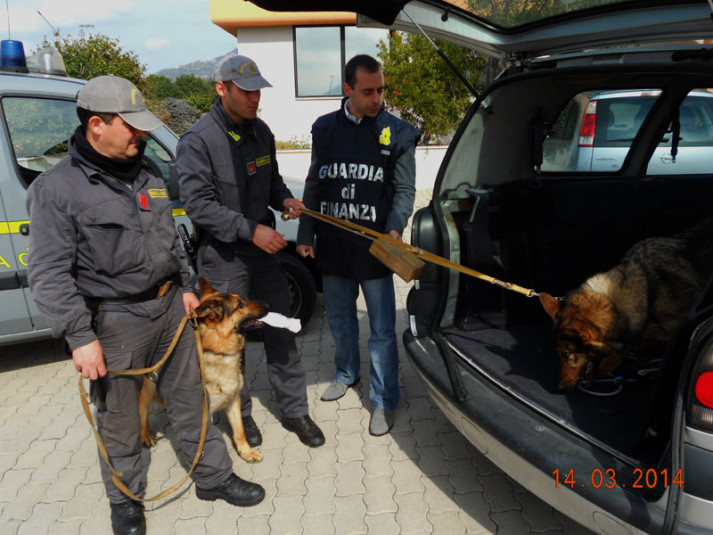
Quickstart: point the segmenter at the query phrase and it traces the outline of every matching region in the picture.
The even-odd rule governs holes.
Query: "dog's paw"
[[[238,452],[241,458],[247,462],[252,463],[256,462],[260,462],[263,458],[262,454],[258,451],[254,449],[248,447],[248,448]]]
[[[146,447],[150,448],[154,447],[157,443],[156,435],[155,435],[149,431],[142,430],[141,435],[141,439],[143,443]]]

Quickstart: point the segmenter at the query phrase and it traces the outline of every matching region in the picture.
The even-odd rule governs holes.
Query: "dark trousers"
[[[96,323],[97,335],[102,346],[108,369],[134,369],[148,367],[159,361],[166,351],[185,312],[180,291],[174,290],[163,298],[143,303],[122,306],[114,305],[100,306]],[[123,473],[122,482],[136,495],[142,497],[146,490],[147,468],[143,466],[138,407],[138,396],[144,376],[125,376],[108,374],[97,381],[92,381],[91,390],[92,401],[97,407],[97,425],[114,469]],[[158,371],[158,391],[165,401],[168,417],[181,447],[180,454],[183,466],[187,468],[193,461],[199,441],[202,422],[203,394],[193,329],[187,325],[171,357]],[[200,487],[210,488],[227,479],[232,472],[232,462],[228,453],[225,440],[219,429],[213,426],[209,417],[203,456],[191,476]],[[101,471],[107,495],[112,503],[126,501],[126,497],[112,482],[110,471],[100,456]]]
[[[260,254],[240,256],[230,264],[231,271],[230,277],[212,277],[210,273],[201,272],[217,291],[238,294],[244,299],[262,301],[268,304],[271,312],[289,315],[290,303],[289,288],[284,274],[275,255]],[[301,358],[296,346],[295,335],[287,329],[277,328],[264,325],[262,331],[266,355],[268,379],[274,389],[277,401],[283,416],[294,419],[308,414],[305,374],[301,362]],[[251,415],[252,405],[247,380],[241,392],[241,411],[243,416]],[[241,363],[245,367],[247,358]]]

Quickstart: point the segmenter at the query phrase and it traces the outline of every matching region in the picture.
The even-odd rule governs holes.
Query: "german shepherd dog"
[[[246,301],[237,295],[218,293],[204,277],[199,277],[201,302],[196,311],[197,320],[205,361],[205,380],[211,415],[218,411],[225,411],[233,432],[232,439],[241,458],[248,462],[257,462],[262,460],[262,454],[250,447],[245,437],[241,415],[240,391],[244,380],[241,368],[245,344],[244,330],[258,323],[268,312],[267,304],[255,301]],[[163,404],[156,391],[156,383],[145,378],[139,397],[139,408],[141,424],[141,439],[147,447],[155,446],[156,440],[149,427],[149,406],[154,399]]]
[[[621,365],[626,355],[637,350],[643,342],[662,345],[669,340],[697,299],[713,270],[713,218],[708,218],[690,229],[671,237],[657,237],[645,239],[637,243],[625,254],[620,263],[608,271],[592,276],[561,300],[542,292],[539,297],[546,312],[554,321],[556,351],[560,359],[560,389],[571,389],[581,380],[586,387],[596,377],[608,376]]]

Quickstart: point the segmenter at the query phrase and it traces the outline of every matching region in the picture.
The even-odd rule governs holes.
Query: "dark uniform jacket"
[[[308,175],[303,200],[307,208],[341,219],[345,219],[382,233],[394,230],[401,233],[412,210],[415,191],[413,161],[408,177],[402,177],[399,206],[394,207],[396,163],[403,156],[412,159],[420,134],[416,129],[382,109],[375,118],[364,116],[358,125],[350,120],[344,112],[345,98],[340,109],[317,119],[312,128],[312,161]],[[311,244],[312,228],[316,234],[316,258],[323,274],[342,276],[356,280],[368,280],[386,276],[390,270],[367,252],[372,241],[321,222],[312,225],[308,215],[302,215],[298,235],[298,244]]]
[[[211,110],[189,129],[180,140],[177,153],[180,194],[186,213],[197,228],[199,245],[197,262],[201,273],[211,279],[225,279],[234,276],[234,268],[231,264],[236,256],[265,254],[251,242],[257,224],[270,224],[269,206],[282,212],[284,199],[293,197],[279,173],[276,157],[274,136],[266,123],[259,119],[238,124],[231,120],[223,110],[220,100],[216,99]]]
[[[28,270],[29,283],[34,301],[47,320],[55,337],[65,336],[72,350],[96,339],[91,327],[91,314],[83,298],[124,298],[145,292],[181,272],[183,288],[190,289],[188,265],[174,225],[171,206],[163,178],[157,174],[156,167],[146,160],[132,188],[85,160],[78,152],[71,137],[68,157],[37,177],[28,189],[27,206],[30,217],[30,250]]]

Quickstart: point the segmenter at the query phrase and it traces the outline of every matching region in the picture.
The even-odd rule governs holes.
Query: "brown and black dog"
[[[709,218],[688,230],[671,237],[648,238],[637,243],[628,251],[619,264],[608,271],[591,277],[560,301],[546,293],[540,294],[540,300],[545,310],[554,321],[556,351],[560,358],[560,389],[572,389],[580,380],[586,385],[595,377],[606,377],[619,367],[627,354],[637,349],[642,342],[665,345],[695,302],[713,271],[713,218]]]
[[[255,323],[267,314],[268,308],[266,304],[255,301],[246,301],[237,295],[218,293],[204,277],[200,277],[200,306],[195,310],[205,359],[205,385],[209,395],[211,415],[218,411],[225,411],[233,432],[233,441],[240,456],[247,462],[257,462],[262,460],[262,454],[250,447],[245,437],[241,415],[240,391],[244,382],[240,364],[244,356],[245,338],[242,330]],[[145,378],[139,397],[139,408],[141,423],[141,437],[144,444],[151,447],[157,442],[150,430],[148,414],[151,402],[155,399],[162,403],[156,391],[156,384]]]

